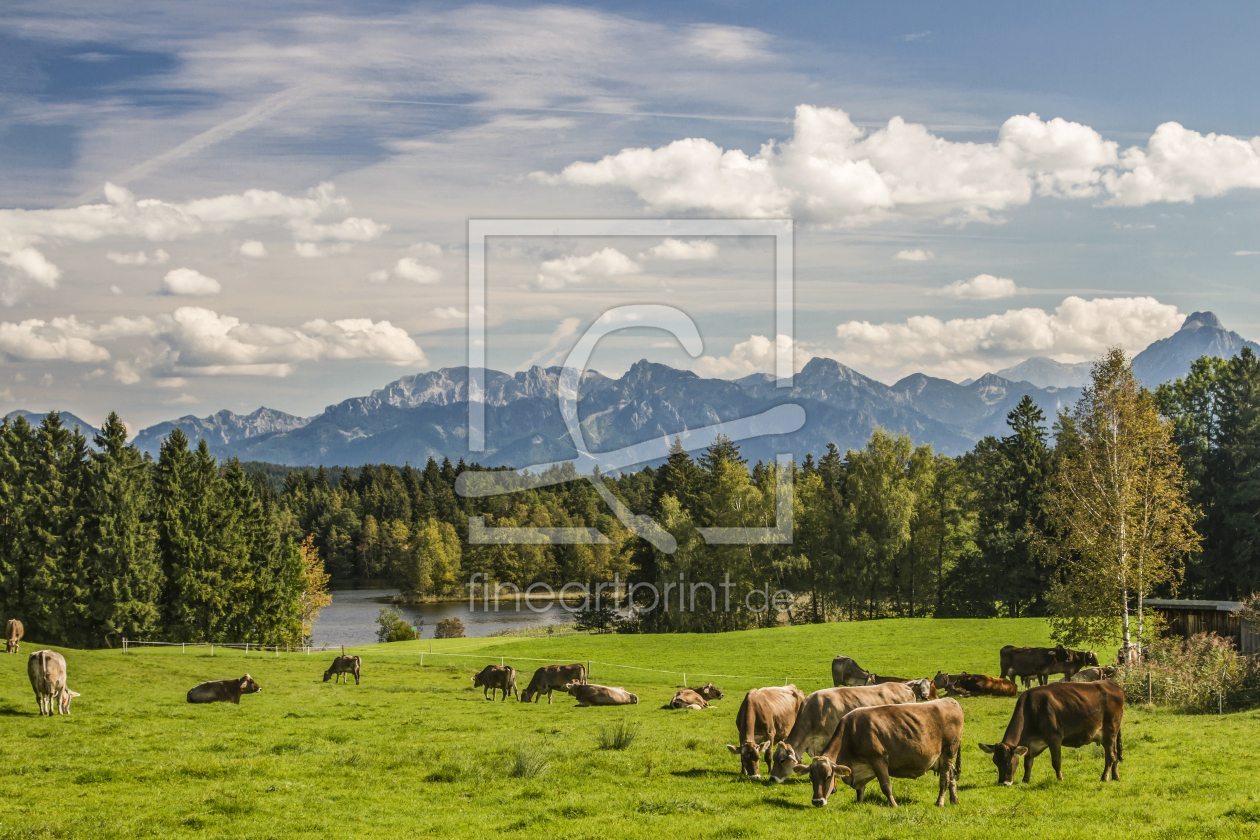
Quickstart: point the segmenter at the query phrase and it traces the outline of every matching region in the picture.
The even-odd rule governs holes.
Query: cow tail
[[[1122,731],[1117,731],[1117,761],[1123,761]]]

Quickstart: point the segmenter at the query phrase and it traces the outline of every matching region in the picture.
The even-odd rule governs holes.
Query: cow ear
[[[987,754],[993,754],[995,750],[993,745],[983,744],[985,743],[979,743],[978,745],[981,750]]]
[[[794,765],[793,770],[793,774],[807,774],[809,771],[809,765],[804,764],[799,762]]]
[[[1021,756],[1026,755],[1029,751],[1027,747],[1023,746],[1017,746],[1014,751],[1015,754]]]
[[[727,744],[726,746],[729,752],[737,755],[741,753],[741,749],[735,745]]]
[[[835,776],[840,777],[847,777],[852,775],[852,771],[850,767],[843,765],[835,765],[833,768]]]

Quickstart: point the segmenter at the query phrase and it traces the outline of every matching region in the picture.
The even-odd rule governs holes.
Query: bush
[[[606,750],[626,750],[633,744],[639,731],[639,725],[624,720],[614,725],[605,727],[599,731],[597,741],[599,749]]]
[[[377,639],[380,643],[415,640],[418,636],[416,631],[398,610],[390,608],[381,608],[377,620],[378,626]]]
[[[464,638],[464,626],[458,617],[453,617],[441,620],[437,624],[434,638],[443,639]]]
[[[586,608],[575,612],[575,629],[582,631],[593,631],[599,633],[607,633],[613,631],[617,620],[617,616],[613,609],[606,604],[602,604],[597,607],[592,604]]]
[[[1122,669],[1116,678],[1124,687],[1127,701],[1145,703],[1149,698],[1154,703],[1187,713],[1215,713],[1224,706],[1232,708],[1254,705],[1260,697],[1260,670],[1248,659],[1239,655],[1230,639],[1211,633],[1199,633],[1186,640],[1164,639],[1145,646],[1146,661]]]
[[[541,775],[549,765],[549,761],[545,754],[539,749],[520,745],[510,757],[508,775],[513,778],[532,778]]]

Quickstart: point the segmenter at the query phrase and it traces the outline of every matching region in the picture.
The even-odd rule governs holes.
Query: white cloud
[[[121,295],[125,292],[116,284],[110,284],[109,291],[114,295]]]
[[[297,256],[305,258],[320,258],[334,254],[340,254],[349,252],[353,246],[349,243],[342,242],[326,245],[322,245],[312,242],[295,242],[294,251]]]
[[[441,256],[441,247],[435,244],[427,242],[421,242],[409,246],[407,250],[409,254],[416,256],[433,259]]]
[[[889,216],[944,218],[960,221],[996,219],[994,214],[1029,202],[1035,193],[1069,199],[1111,194],[1108,203],[1135,206],[1158,201],[1187,201],[1241,187],[1260,188],[1260,140],[1198,134],[1171,122],[1157,127],[1146,148],[1134,147],[1124,151],[1090,127],[1058,118],[1043,120],[1035,114],[1012,116],[1001,126],[996,143],[955,142],[932,134],[925,126],[894,117],[882,128],[869,132],[857,126],[843,110],[802,105],[797,107],[793,136],[783,143],[768,142],[755,154],[720,147],[705,138],[684,138],[657,148],[629,148],[595,162],[573,162],[557,175],[533,174],[541,182],[630,188],[654,209],[752,217],[791,217],[828,224],[868,222]]]
[[[959,280],[945,286],[938,290],[930,290],[927,294],[948,296],[963,299],[988,300],[1015,296],[1019,290],[1013,280],[986,274],[980,274],[968,280]]]
[[[537,277],[538,285],[545,289],[558,289],[567,284],[578,283],[590,277],[615,277],[636,274],[642,271],[640,266],[620,251],[610,247],[606,247],[589,255],[581,256],[575,254],[543,262]]]
[[[687,242],[667,237],[664,241],[639,255],[641,259],[652,258],[675,261],[708,260],[716,258],[718,254],[717,244],[710,240],[694,240]]]
[[[54,360],[84,363],[94,363],[108,360],[111,356],[106,349],[93,343],[93,331],[90,326],[79,323],[73,315],[67,318],[55,318],[50,321],[30,319],[18,323],[0,322],[0,352],[12,361],[49,361]]]
[[[758,30],[741,27],[705,24],[691,27],[686,40],[686,47],[689,52],[702,57],[721,62],[761,61],[771,57],[764,47],[768,39],[766,35]]]
[[[115,380],[122,384],[127,385],[134,384],[140,380],[140,376],[131,365],[120,360],[115,362],[113,369],[113,373]]]
[[[182,377],[161,377],[154,380],[154,384],[158,387],[169,388],[182,388],[187,384],[187,380]]]
[[[1235,256],[1247,256],[1260,255],[1260,251],[1243,250],[1233,252]]]
[[[1035,355],[1052,357],[1063,362],[1077,362],[1095,359],[1112,346],[1120,346],[1133,353],[1177,331],[1185,317],[1174,305],[1162,304],[1152,297],[1082,299],[1072,295],[1052,312],[1034,308],[1012,310],[979,318],[943,320],[930,316],[915,316],[902,323],[873,324],[854,320],[837,326],[838,350],[828,354],[865,374],[891,381],[915,371],[957,380],[1005,367]]]
[[[420,263],[411,257],[404,257],[397,262],[393,270],[395,276],[418,284],[425,285],[436,283],[441,279],[441,272],[437,269]]]
[[[200,399],[185,393],[181,393],[179,396],[172,399],[161,401],[166,405],[188,405],[200,403]]]
[[[775,373],[777,357],[782,354],[795,355],[794,344],[788,336],[780,334],[774,342],[762,335],[753,335],[748,340],[736,344],[729,355],[717,357],[705,355],[697,359],[693,367],[698,374],[708,377],[729,378],[737,378],[758,372]],[[793,371],[800,370],[793,358]]]
[[[461,320],[467,317],[467,313],[455,307],[445,307],[443,308],[436,308],[432,310],[433,316],[443,320]]]
[[[935,256],[932,251],[918,248],[914,249],[904,249],[898,252],[895,256],[896,259],[915,262],[919,262],[932,260]]]
[[[222,289],[220,283],[216,280],[190,268],[177,268],[168,272],[162,280],[162,290],[165,294],[181,296],[204,296],[218,294]]]
[[[905,42],[911,42],[922,39],[931,35],[932,31],[928,30],[923,32],[905,34],[902,37]]]
[[[334,224],[323,224],[317,223],[308,218],[299,218],[289,222],[287,226],[292,230],[298,239],[308,241],[320,241],[333,240],[351,242],[364,242],[376,240],[389,229],[388,225],[378,223],[368,218],[350,217]]]
[[[39,251],[32,247],[20,247],[5,251],[3,237],[0,229],[0,263],[16,269],[40,286],[51,289],[55,288],[62,272]]]
[[[107,252],[106,258],[118,265],[162,265],[169,261],[170,256],[164,249],[157,249],[151,254],[142,251],[123,253],[112,251]]]
[[[267,252],[265,246],[261,241],[255,240],[247,240],[238,247],[238,253],[243,256],[254,258],[263,258],[267,256]]]

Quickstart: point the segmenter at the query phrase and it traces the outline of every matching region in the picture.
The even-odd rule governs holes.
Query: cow
[[[842,686],[858,686],[875,684],[876,676],[860,668],[853,659],[845,656],[836,656],[833,660],[832,665],[833,685],[837,687]]]
[[[324,672],[323,681],[326,682],[337,676],[344,684],[347,680],[346,674],[351,674],[355,677],[356,685],[360,684],[361,666],[361,659],[358,655],[353,656],[339,655],[334,660],[331,666]]]
[[[741,775],[760,780],[760,762],[763,755],[768,765],[771,759],[770,750],[771,746],[791,731],[805,699],[805,694],[793,685],[754,689],[748,692],[738,709],[736,721],[739,745],[727,744],[728,751],[741,757]]]
[[[918,679],[902,678],[882,676],[875,676],[872,684],[877,685],[899,683],[911,686],[915,691],[917,697],[922,700],[937,699],[938,695],[931,680],[924,678]]]
[[[9,619],[6,624],[6,653],[19,654],[19,644],[24,634],[24,628],[22,622],[16,619]]]
[[[686,709],[697,710],[712,708],[708,701],[722,699],[724,696],[723,692],[711,683],[709,683],[701,688],[697,689],[684,688],[676,692],[668,705],[669,709]]]
[[[239,706],[241,695],[262,692],[261,688],[248,673],[241,678],[204,682],[190,689],[187,694],[187,703],[194,703],[230,702]]]
[[[35,694],[41,715],[68,714],[71,700],[81,695],[68,689],[66,682],[67,678],[65,661],[61,654],[51,650],[41,650],[31,654],[28,659],[28,676]]]
[[[958,804],[957,784],[961,769],[961,743],[964,720],[963,710],[955,699],[947,698],[924,703],[859,708],[845,716],[824,750],[808,765],[798,763],[794,769],[797,774],[809,774],[813,787],[812,805],[825,806],[838,778],[855,790],[857,803],[864,802],[865,786],[875,778],[891,807],[897,808],[890,778],[918,778],[932,769],[939,775],[940,783],[936,806],[944,806],[947,793],[952,804]]]
[[[519,692],[517,688],[515,668],[508,666],[502,666],[488,665],[472,678],[473,687],[483,687],[483,697],[488,700],[494,700],[496,690],[502,690],[503,694],[502,698],[504,702],[510,694],[519,699]]]
[[[777,783],[785,782],[806,753],[812,756],[818,755],[828,742],[844,716],[853,710],[861,707],[915,703],[915,691],[906,684],[889,683],[881,685],[850,687],[837,687],[815,691],[806,698],[787,737],[775,746],[771,768],[771,779]]]
[[[1114,678],[1118,670],[1118,666],[1111,665],[1109,666],[1087,668],[1080,671],[1072,678],[1074,681],[1085,682],[1092,682],[1101,680]]]
[[[573,682],[565,686],[564,690],[578,700],[577,707],[633,705],[638,703],[638,696],[628,692],[623,688]]]
[[[979,744],[981,750],[990,755],[998,770],[998,783],[1004,786],[1012,785],[1020,755],[1024,756],[1024,783],[1030,782],[1034,758],[1048,747],[1057,779],[1062,782],[1062,746],[1077,748],[1090,744],[1101,744],[1106,757],[1101,781],[1119,780],[1117,764],[1123,759],[1121,728],[1125,703],[1124,692],[1115,681],[1103,680],[1098,682],[1080,683],[1064,681],[1032,688],[1020,696],[1002,740],[994,744]]]
[[[1010,680],[981,675],[971,675],[964,671],[957,675],[940,672],[933,679],[934,685],[952,695],[965,696],[982,696],[1015,697],[1018,691],[1016,684]]]
[[[552,691],[557,690],[565,691],[569,683],[585,684],[587,680],[585,666],[579,663],[565,665],[551,665],[538,668],[533,675],[526,689],[519,693],[520,702],[537,702],[540,695],[545,692],[548,697],[548,704],[552,704]]]
[[[1050,674],[1061,673],[1063,680],[1069,680],[1080,670],[1089,666],[1099,666],[1095,651],[1078,651],[1069,649],[1060,644],[1052,648],[1036,647],[1017,648],[1008,644],[1000,649],[1000,676],[1004,678],[1020,677],[1026,689],[1030,686],[1032,678],[1036,677],[1040,685],[1046,685]]]

